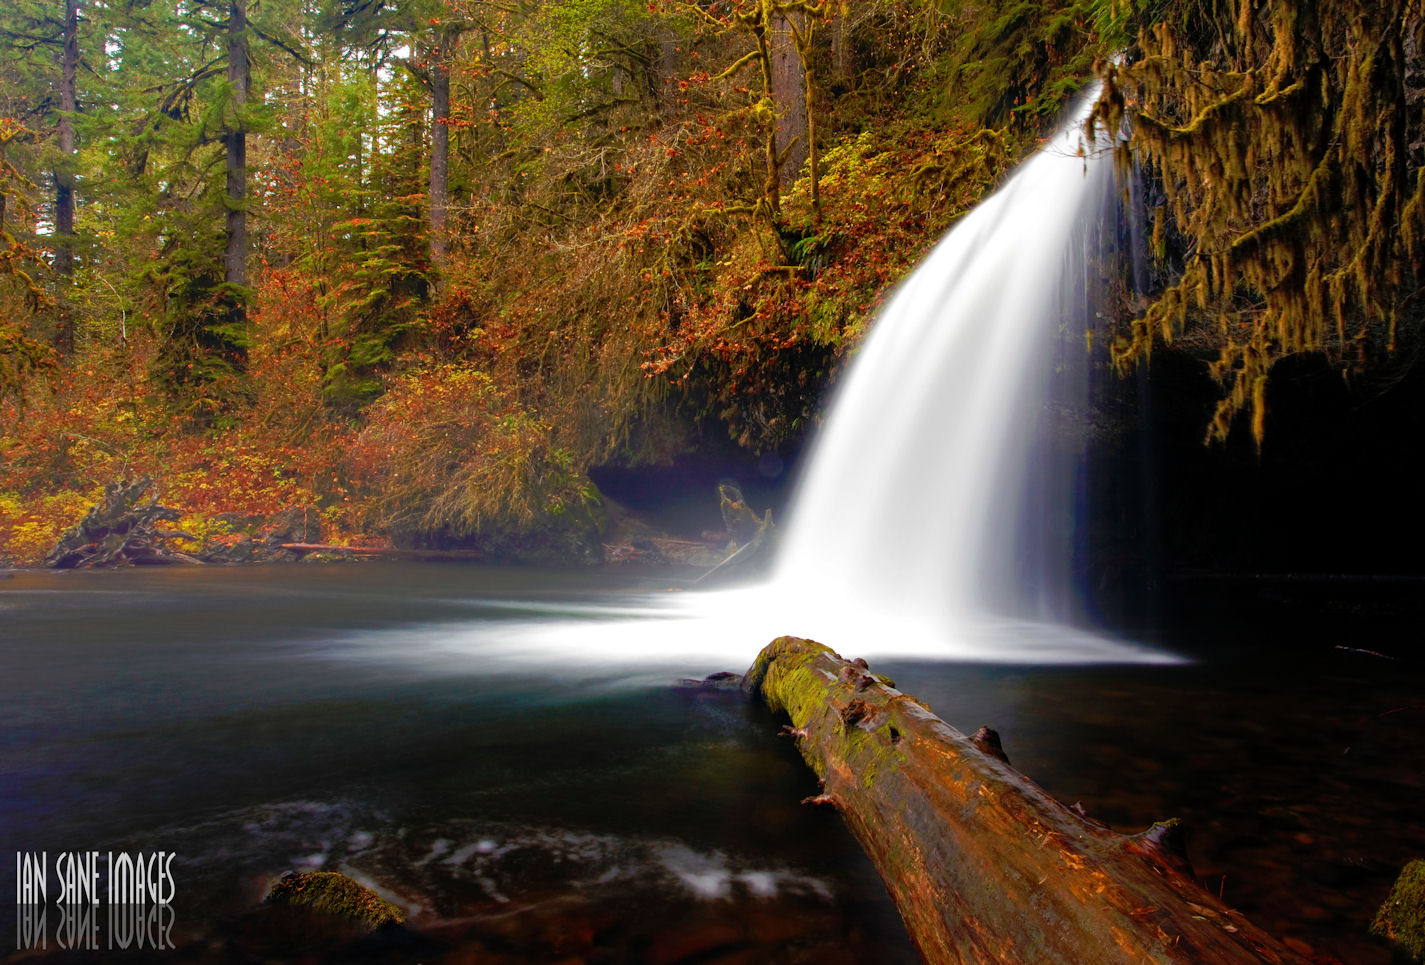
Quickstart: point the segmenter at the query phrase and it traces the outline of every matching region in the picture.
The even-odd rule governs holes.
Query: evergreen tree
[[[47,130],[54,132],[48,150],[36,151],[30,162],[46,167],[53,190],[52,199],[39,214],[51,242],[53,272],[59,289],[50,337],[57,350],[66,355],[74,350],[74,335],[67,290],[74,274],[75,156],[75,117],[78,107],[77,88],[80,10],[78,0],[21,0],[0,12],[0,54],[6,66],[4,81],[12,93],[1,113],[36,131]],[[38,182],[38,170],[28,176]]]
[[[248,392],[245,376],[249,344],[248,309],[253,296],[248,273],[250,218],[248,154],[249,133],[266,123],[266,112],[253,100],[254,66],[263,66],[255,42],[278,52],[272,56],[305,58],[304,46],[279,25],[292,13],[275,0],[259,4],[244,0],[202,0],[174,10],[156,5],[132,9],[111,40],[110,65],[124,94],[122,110],[130,114],[131,131],[107,160],[121,164],[140,188],[126,199],[128,239],[147,240],[156,257],[139,272],[152,283],[151,296],[163,333],[155,374],[194,420],[206,422]]]

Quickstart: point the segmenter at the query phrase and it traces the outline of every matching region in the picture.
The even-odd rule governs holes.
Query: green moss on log
[[[767,645],[746,675],[747,692],[790,718],[799,752],[822,782],[821,792],[805,802],[835,807],[874,862],[924,959],[947,965],[1083,960],[1083,949],[1092,949],[1094,962],[1141,963],[1304,963],[1302,959],[1197,886],[1172,839],[1175,825],[1166,822],[1141,835],[1123,836],[1055,800],[990,750],[946,724],[920,702],[883,684],[861,660],[845,661],[822,644],[784,636]]]
[[[886,693],[871,695],[870,703],[858,697],[863,679],[889,689],[892,685],[888,678],[851,666],[856,678],[845,676],[846,663],[833,649],[814,641],[788,636],[776,639],[761,651],[744,678],[744,692],[761,697],[772,711],[786,713],[795,728],[822,727],[834,735],[838,758],[852,767],[867,790],[873,788],[880,775],[904,762],[904,755],[895,747],[898,735],[885,719]],[[827,759],[804,752],[803,756],[821,779],[826,777]],[[828,689],[835,689],[841,698],[833,702],[827,702]]]
[[[306,908],[319,913],[360,923],[372,929],[402,923],[405,917],[397,906],[342,874],[334,872],[301,872],[288,874],[273,884],[266,899],[269,904]]]
[[[838,660],[839,656],[830,648],[817,642],[789,636],[776,639],[759,653],[754,663],[744,675],[743,690],[750,695],[763,697],[774,711],[785,710],[795,726],[803,726],[810,711],[822,698],[814,678],[802,678],[808,674],[817,657],[824,654]]]
[[[1381,905],[1370,931],[1395,943],[1417,961],[1425,961],[1425,860],[1416,860],[1409,863],[1402,872],[1386,901]]]

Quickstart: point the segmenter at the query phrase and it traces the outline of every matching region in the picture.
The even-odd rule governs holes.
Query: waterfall
[[[941,639],[1038,627],[1037,639],[1057,632],[1053,623],[1073,616],[1065,575],[1045,573],[1055,565],[1067,570],[1073,519],[1073,479],[1058,478],[1054,461],[1036,452],[1046,388],[1065,367],[1083,369],[1094,239],[1113,186],[1112,153],[1087,141],[1082,131],[1095,96],[1090,91],[1066,123],[996,192],[964,217],[892,295],[845,374],[794,500],[770,591],[813,625],[795,632],[836,637],[844,627],[859,633]]]
[[[1082,130],[1095,97],[1091,89],[1063,126],[1002,187],[963,218],[891,297],[845,373],[797,489],[772,575],[761,587],[649,595],[616,609],[600,605],[504,633],[500,657],[540,668],[621,661],[644,669],[697,657],[713,670],[744,666],[753,651],[780,634],[811,637],[849,654],[1018,663],[1174,662],[1177,658],[1075,626],[1072,587],[1065,577],[1081,494],[1073,483],[1075,456],[1065,456],[1062,427],[1045,414],[1083,408],[1088,360],[1083,341],[1104,284],[1098,254],[1114,192],[1112,152],[1087,142]],[[433,647],[446,648],[447,636],[437,632]]]

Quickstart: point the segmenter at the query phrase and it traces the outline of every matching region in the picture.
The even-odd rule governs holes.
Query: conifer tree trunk
[[[842,0],[839,6],[838,15],[833,27],[832,44],[833,75],[835,83],[850,83],[854,78],[855,71],[852,41],[851,9],[848,0]]]
[[[432,262],[437,265],[443,264],[446,252],[446,230],[448,199],[449,120],[450,98],[450,60],[453,53],[454,35],[450,29],[441,29],[435,46],[431,72],[432,100],[432,120],[429,174],[430,230],[429,246]]]
[[[242,113],[247,101],[250,79],[247,9],[248,0],[230,0],[227,30],[227,79],[230,86],[234,117],[225,135],[226,157],[226,207],[225,282],[230,286],[245,288],[248,280],[246,267],[247,239],[246,199],[247,195],[246,138]],[[246,322],[245,297],[233,292],[230,313],[230,322],[241,323]]]
[[[72,277],[74,269],[73,239],[75,208],[73,160],[76,148],[73,115],[77,108],[78,24],[78,0],[65,0],[60,91],[60,115],[57,127],[60,156],[54,173],[55,189],[55,271],[66,284]],[[63,355],[71,353],[74,347],[73,317],[67,303],[62,305],[58,324],[55,333],[55,349]]]
[[[794,34],[798,27],[791,19],[803,17],[800,13],[777,11],[772,20],[772,94],[777,113],[777,143],[780,185],[784,187],[797,180],[808,157],[808,84],[804,65]]]

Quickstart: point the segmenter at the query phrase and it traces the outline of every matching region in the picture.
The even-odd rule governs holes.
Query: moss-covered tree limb
[[[1140,835],[1122,835],[1063,805],[1009,765],[991,731],[967,739],[889,681],[811,641],[783,636],[764,649],[744,678],[744,689],[788,716],[801,753],[822,780],[824,793],[812,801],[836,806],[884,878],[911,935],[927,961],[938,963],[1096,962],[1101,963],[1293,963],[1302,959],[1199,888],[1174,846],[1175,822],[1160,824]]]

